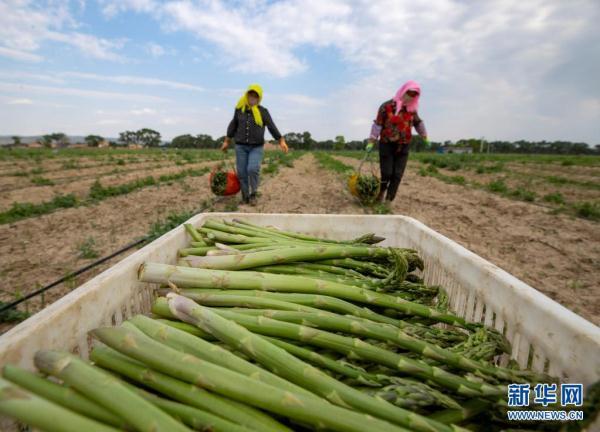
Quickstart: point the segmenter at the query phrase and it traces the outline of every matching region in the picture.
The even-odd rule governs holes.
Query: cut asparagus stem
[[[98,366],[116,373],[163,394],[176,401],[211,413],[222,418],[258,431],[272,431],[263,419],[265,415],[254,408],[219,395],[214,394],[192,384],[187,383],[150,369],[145,365],[126,356],[109,347],[97,347],[92,350],[90,357]],[[276,431],[281,430],[276,427]]]
[[[49,401],[89,418],[120,428],[124,426],[125,422],[116,415],[72,389],[55,383],[36,374],[12,365],[6,365],[3,370],[3,377],[17,385]]]
[[[131,384],[124,382],[125,385],[150,402],[180,421],[196,430],[215,432],[254,432],[255,430],[233,423],[218,416],[191,406],[169,400],[158,396],[137,387]]]
[[[366,430],[379,431],[404,431],[406,430],[374,418],[332,405],[325,400],[317,401],[312,397],[286,391],[263,383],[189,355],[179,352],[152,340],[140,331],[136,332],[123,328],[101,328],[93,331],[94,335],[108,345],[162,372],[183,380],[207,387],[212,391],[283,416],[318,427],[322,427],[341,432],[362,432]],[[275,421],[272,430],[290,430]],[[270,430],[262,427],[261,431]]]
[[[47,432],[118,432],[119,430],[90,419],[36,395],[10,382],[0,378],[0,413]]]
[[[86,363],[73,355],[64,352],[44,350],[36,353],[34,361],[39,370],[62,379],[66,383],[107,409],[116,414],[138,430],[144,432],[172,431],[188,432],[188,428],[136,394],[127,388],[116,378]]]

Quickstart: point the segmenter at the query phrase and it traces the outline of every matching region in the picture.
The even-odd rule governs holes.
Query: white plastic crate
[[[531,356],[533,369],[537,371],[545,370],[565,381],[590,384],[600,379],[600,328],[585,320],[511,275],[412,218],[401,216],[212,213],[196,215],[187,222],[199,227],[206,218],[240,218],[262,225],[272,225],[285,230],[293,230],[331,239],[351,239],[370,231],[387,238],[383,245],[416,248],[425,261],[425,278],[427,283],[440,285],[447,289],[452,310],[467,320],[486,323],[505,333],[513,348],[512,357],[524,367]],[[118,324],[134,314],[149,311],[152,299],[152,286],[137,281],[137,269],[145,261],[175,263],[178,249],[186,246],[190,240],[183,226],[179,226],[84,284],[61,299],[0,337],[0,366],[10,363],[33,369],[33,354],[40,349],[55,349],[75,351],[87,358],[91,342],[87,332],[102,325]]]

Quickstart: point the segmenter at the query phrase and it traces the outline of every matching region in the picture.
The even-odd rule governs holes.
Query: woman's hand
[[[279,145],[281,150],[285,153],[287,154],[289,150],[288,146],[285,140],[286,139],[282,137],[279,141]]]
[[[230,144],[230,140],[227,136],[224,140],[223,145],[222,143],[221,151],[226,152]]]
[[[375,140],[371,139],[369,139],[367,144],[365,148],[366,151],[370,153],[373,149],[374,148]]]

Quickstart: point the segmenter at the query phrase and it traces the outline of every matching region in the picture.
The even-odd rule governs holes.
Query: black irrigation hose
[[[0,314],[15,307],[23,302],[43,293],[69,279],[87,271],[131,249],[148,240],[151,237],[146,237],[129,244],[115,252],[114,252],[109,255],[99,259],[75,271],[70,273],[51,283],[21,298],[10,303],[8,303],[0,307]]]
[[[118,250],[87,265],[75,271],[70,273],[47,285],[12,302],[5,304],[0,307],[0,314],[14,308],[20,304],[47,291],[71,278],[79,275],[93,268],[98,266],[111,259],[153,238],[152,236],[147,236],[131,243]],[[211,205],[219,201],[223,198],[219,197],[213,199],[210,205],[206,205],[194,212],[194,215],[204,211]]]

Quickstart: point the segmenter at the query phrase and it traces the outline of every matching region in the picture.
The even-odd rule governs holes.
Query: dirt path
[[[266,181],[261,189],[261,196],[256,207],[244,206],[239,207],[241,211],[250,212],[273,213],[339,213],[343,214],[360,213],[361,209],[354,202],[350,194],[346,191],[340,178],[334,173],[321,169],[312,154],[308,154],[295,161],[293,169],[283,169],[277,176]]]
[[[411,161],[392,207],[394,213],[413,217],[509,272],[575,312],[596,324],[600,324],[600,224],[564,215],[552,215],[543,207],[508,199],[483,191],[448,184],[431,177],[422,177],[417,174],[415,163]],[[346,164],[356,166],[357,160],[345,157],[337,157]]]

